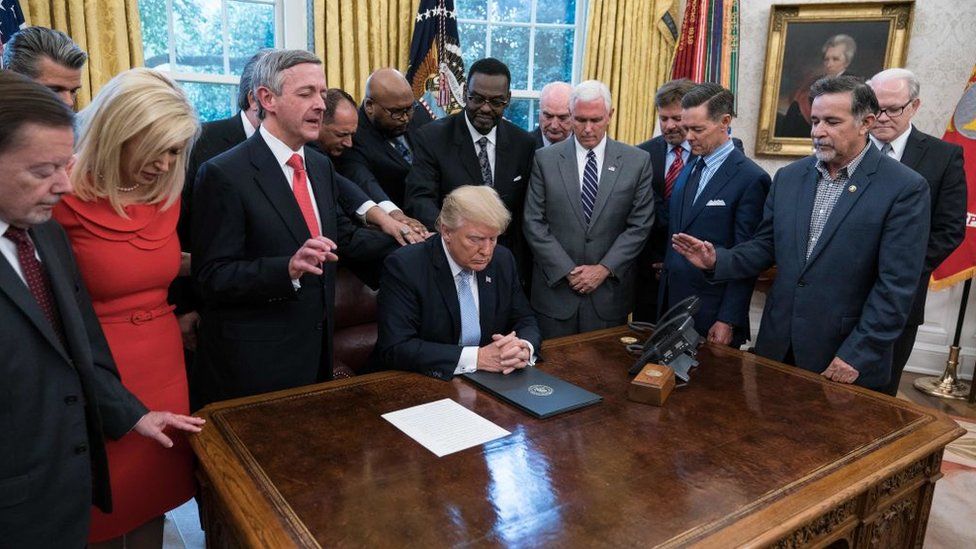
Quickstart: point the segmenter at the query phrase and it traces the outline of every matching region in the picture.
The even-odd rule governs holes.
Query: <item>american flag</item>
[[[25,18],[18,0],[0,0],[0,68],[2,68],[2,59],[3,47],[13,34],[25,26]]]
[[[421,0],[416,18],[410,53],[410,59],[406,78],[411,83],[415,96],[435,118],[459,111],[463,102],[465,79],[454,0]]]

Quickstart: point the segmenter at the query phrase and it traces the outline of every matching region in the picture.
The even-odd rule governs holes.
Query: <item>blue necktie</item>
[[[581,197],[581,202],[585,220],[587,224],[589,224],[593,211],[598,190],[598,181],[595,154],[592,149],[587,152],[587,161],[584,170]]]
[[[480,346],[480,341],[481,335],[479,315],[473,292],[471,288],[471,280],[474,274],[469,270],[462,270],[458,275],[458,291],[461,319],[461,331],[460,346]]]
[[[412,154],[406,142],[405,138],[401,135],[391,140],[393,146],[402,157],[407,164],[412,164]]]
[[[701,177],[705,163],[700,156],[698,160],[694,165],[691,173],[684,187],[683,198],[682,222],[687,222],[687,217],[690,213],[697,197]]]

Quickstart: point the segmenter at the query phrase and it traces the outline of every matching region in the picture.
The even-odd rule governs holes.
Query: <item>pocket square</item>
[[[720,199],[712,199],[714,200],[709,200],[706,205],[706,207],[713,206],[726,206],[726,204],[724,200]]]
[[[522,177],[520,174],[513,179],[513,182],[521,181]]]

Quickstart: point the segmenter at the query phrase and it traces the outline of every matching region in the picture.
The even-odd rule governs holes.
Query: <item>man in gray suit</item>
[[[531,303],[537,313],[542,336],[546,339],[624,324],[632,306],[635,287],[634,263],[648,236],[653,221],[652,170],[649,155],[644,151],[608,138],[606,132],[613,114],[610,93],[605,83],[590,80],[579,84],[571,94],[570,103],[575,137],[542,149],[536,153],[524,209],[524,232],[534,257]]]

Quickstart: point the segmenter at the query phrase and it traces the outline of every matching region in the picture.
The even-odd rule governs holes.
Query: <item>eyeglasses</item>
[[[401,121],[406,120],[412,117],[414,110],[413,104],[412,106],[400,109],[389,109],[371,98],[370,100],[373,104],[377,105],[387,112],[391,118]]]
[[[903,105],[896,107],[884,108],[879,110],[877,116],[879,117],[883,114],[887,114],[891,118],[896,118],[902,115],[904,111],[904,109],[914,101],[914,99],[911,99]]]
[[[494,109],[501,109],[508,105],[509,100],[501,97],[494,97],[490,99],[484,97],[476,93],[469,93],[467,96],[467,100],[473,107],[478,108],[487,103]]]

